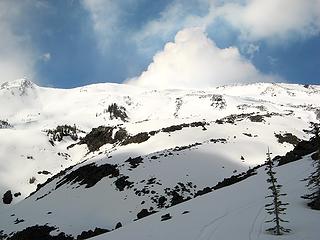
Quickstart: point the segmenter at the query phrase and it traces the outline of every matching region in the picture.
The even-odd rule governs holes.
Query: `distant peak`
[[[28,79],[26,78],[21,78],[23,79],[19,79],[11,81],[6,82],[0,85],[0,90],[5,89],[10,90],[14,90],[14,91],[18,90],[20,92],[19,95],[25,95],[29,89],[35,89],[35,88],[37,85]]]
[[[24,87],[24,88],[27,87],[33,87],[37,84],[34,84],[33,82],[26,78],[22,78],[20,79],[15,80],[4,82],[6,83],[1,84],[1,88],[7,88]]]

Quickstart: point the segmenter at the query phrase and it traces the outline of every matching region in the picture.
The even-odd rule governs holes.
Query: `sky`
[[[231,84],[261,82],[282,82],[308,84],[320,84],[320,0],[157,0],[0,0],[0,83],[25,77],[40,85],[61,88],[71,88],[100,82],[123,83],[145,87],[162,88],[203,88]]]

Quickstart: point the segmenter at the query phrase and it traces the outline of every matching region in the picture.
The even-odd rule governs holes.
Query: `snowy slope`
[[[22,196],[14,197],[12,203],[8,205],[0,203],[0,229],[5,234],[22,230],[30,226],[47,224],[58,228],[60,232],[77,236],[83,231],[91,230],[96,227],[112,230],[119,221],[126,226],[136,219],[143,209],[149,212],[160,211],[187,199],[198,200],[197,196],[204,189],[212,188],[220,181],[232,175],[241,173],[265,161],[265,152],[268,145],[275,155],[283,155],[292,149],[296,142],[310,137],[303,129],[309,128],[309,122],[319,120],[319,105],[320,87],[289,84],[258,83],[249,85],[227,86],[209,89],[195,90],[154,90],[116,84],[98,84],[67,90],[40,87],[25,79],[0,85],[0,118],[3,122],[0,131],[0,196],[10,189],[12,193],[20,192]],[[77,137],[64,136],[61,141],[53,140],[48,131],[57,129],[58,125],[76,126]],[[108,140],[97,146],[95,140],[108,135]],[[24,200],[31,192],[35,191],[40,182],[39,190]],[[125,138],[120,138],[120,133],[125,133]],[[29,181],[35,176],[35,181]]]
[[[95,240],[100,240],[139,239],[143,240],[152,239],[182,239],[186,240],[197,239],[218,239],[222,240],[237,239],[304,239],[315,240],[319,238],[319,233],[318,224],[320,217],[319,211],[309,209],[306,205],[304,200],[299,197],[305,193],[305,187],[302,181],[312,170],[310,156],[296,162],[276,168],[277,175],[279,183],[283,184],[283,192],[289,194],[282,199],[290,203],[285,218],[291,222],[282,224],[291,229],[291,232],[280,237],[271,235],[265,231],[270,225],[264,222],[271,217],[264,211],[264,206],[267,202],[265,198],[268,194],[266,181],[267,177],[263,169],[259,170],[258,174],[236,184],[213,192],[158,213],[110,233],[93,238]],[[165,221],[161,221],[161,216],[169,213],[172,218]]]

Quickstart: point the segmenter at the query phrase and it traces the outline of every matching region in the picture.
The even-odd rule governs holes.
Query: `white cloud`
[[[105,52],[106,48],[110,46],[110,43],[118,37],[123,32],[130,31],[122,25],[122,21],[125,17],[128,12],[132,11],[133,6],[138,3],[134,0],[82,0],[81,2],[83,7],[89,12],[93,26],[94,31],[96,35],[99,47],[102,52]]]
[[[140,51],[144,51],[149,49],[150,44],[152,49],[152,43],[159,39],[163,40],[167,40],[178,31],[184,28],[197,27],[203,28],[212,23],[214,18],[213,5],[210,4],[210,0],[190,0],[187,5],[186,2],[182,0],[174,0],[161,12],[158,18],[153,19],[148,22],[140,29],[134,32],[132,36],[133,41],[136,43]],[[199,15],[195,9],[199,8],[205,8],[208,12],[203,15]]]
[[[306,38],[319,34],[320,30],[320,0],[237,0],[229,1],[207,0],[199,0],[193,3],[193,6],[202,6],[208,10],[205,14],[200,13],[184,1],[176,0],[165,9],[161,13],[159,17],[148,22],[135,34],[134,38],[138,44],[153,37],[160,37],[164,38],[180,29],[188,27],[203,27],[208,28],[213,25],[217,18],[221,18],[240,32],[241,41],[248,42],[263,40],[269,40],[273,41],[286,40],[296,36]],[[228,26],[223,27],[228,28]]]
[[[12,29],[19,21],[24,12],[26,5],[22,3],[20,4],[16,4],[16,1],[5,0],[0,2],[0,70],[0,83],[3,82],[13,80],[24,77],[35,78],[35,59],[36,61],[35,52],[31,46],[31,42],[29,37],[25,35],[19,35]]]
[[[118,28],[118,23],[121,12],[121,9],[117,1],[109,0],[82,0],[82,3],[85,9],[89,11],[93,25],[94,30],[97,35],[99,45],[103,50],[107,44],[112,36],[114,35]]]
[[[320,34],[320,0],[191,0],[187,3],[183,0],[174,0],[157,16],[135,29],[129,29],[122,21],[130,11],[131,0],[124,1],[98,0],[82,0],[83,4],[90,13],[99,44],[103,47],[109,44],[111,39],[123,38],[131,43],[135,43],[138,48],[148,55],[158,49],[159,45],[169,40],[178,31],[182,29],[199,27],[205,32],[213,32],[219,40],[219,35],[238,34],[236,44],[251,60],[259,50],[260,40],[280,44],[286,44],[289,40],[305,39]],[[195,30],[184,30],[178,33],[173,43],[167,43],[163,51],[156,54],[147,70],[138,77],[128,82],[139,85],[164,88],[197,87],[202,87],[240,82],[270,81],[272,77],[261,74],[248,59],[243,58],[236,47],[220,49],[202,33],[196,32],[197,36],[189,36],[190,31],[195,35]],[[182,36],[188,36],[184,42]]]
[[[246,40],[255,41],[265,39],[277,40],[285,39],[283,40],[289,39],[294,36],[297,36],[305,38],[319,34],[320,30],[320,0],[246,0],[245,4],[241,4],[237,1],[220,6],[217,10],[217,15],[223,17],[236,28],[240,30],[242,39]]]
[[[51,55],[48,51],[47,53],[45,53],[39,58],[43,61],[46,62],[50,61],[51,57]]]
[[[183,27],[186,27],[186,19],[189,14],[182,1],[174,1],[166,7],[160,14],[159,18],[153,19],[145,24],[140,30],[136,32],[133,38],[138,43],[149,38],[156,36],[164,39]]]
[[[138,77],[127,81],[127,83],[140,86],[156,88],[202,88],[235,83],[247,83],[263,81],[272,81],[272,76],[263,75],[250,62],[241,56],[237,48],[233,47],[222,49],[218,48],[213,41],[208,38],[201,28],[187,28],[177,33],[174,42],[170,42],[165,45],[164,50],[158,53],[154,56],[153,61],[143,73]]]

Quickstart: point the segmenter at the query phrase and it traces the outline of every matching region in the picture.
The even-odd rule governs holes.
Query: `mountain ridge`
[[[4,107],[0,111],[0,119],[5,127],[0,129],[0,195],[5,194],[9,189],[14,196],[10,204],[0,204],[2,234],[21,231],[30,227],[47,223],[55,228],[56,235],[60,232],[74,236],[96,228],[111,230],[120,222],[123,227],[134,221],[157,211],[163,212],[170,207],[210,192],[212,187],[234,175],[243,178],[242,174],[264,163],[266,147],[270,147],[275,155],[283,155],[292,150],[297,142],[310,139],[310,134],[302,130],[309,128],[310,122],[318,122],[320,86],[309,86],[286,84],[259,83],[240,86],[225,86],[207,90],[147,90],[125,85],[101,84],[67,90],[46,88],[31,85],[31,93],[11,95],[11,89],[19,89],[19,81],[10,87],[0,88],[0,102],[4,103]],[[21,80],[21,85],[30,87]]]

